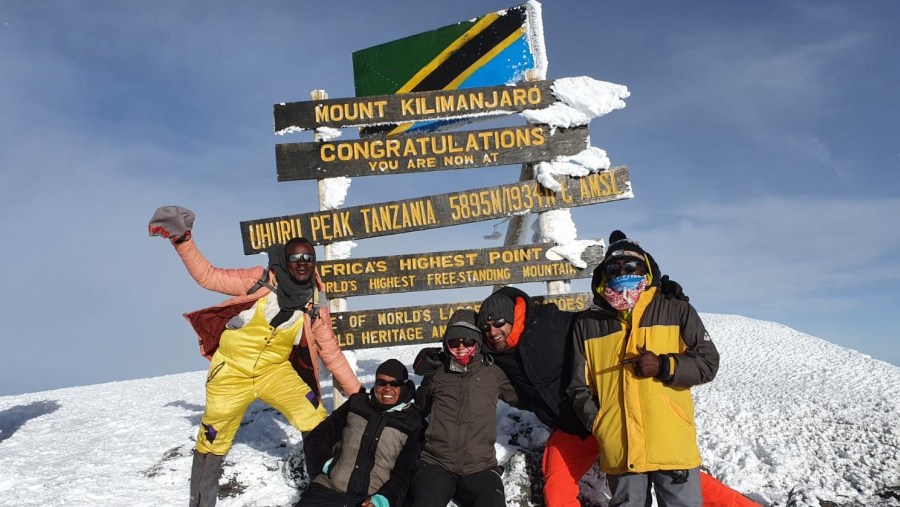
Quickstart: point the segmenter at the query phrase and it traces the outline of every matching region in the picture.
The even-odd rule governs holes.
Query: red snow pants
[[[578,436],[556,429],[551,434],[548,439],[542,462],[542,469],[545,480],[544,489],[544,502],[547,507],[581,507],[578,499],[579,491],[579,481],[590,469],[597,460],[599,453],[599,443],[592,435],[583,440]]]

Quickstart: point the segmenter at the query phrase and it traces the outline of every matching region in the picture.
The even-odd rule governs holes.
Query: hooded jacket
[[[503,287],[494,293],[504,294],[514,302],[519,298],[526,302],[525,326],[516,346],[501,352],[490,352],[495,362],[506,374],[519,396],[523,409],[533,411],[542,422],[552,429],[559,429],[584,438],[590,434],[574,411],[565,389],[571,374],[571,327],[577,313],[561,311],[555,304],[537,305],[525,292],[513,287]]]
[[[518,396],[503,371],[491,362],[490,357],[477,352],[466,366],[462,366],[450,356],[445,335],[442,349],[432,348],[422,349],[416,362],[415,372],[424,377],[416,395],[416,403],[428,419],[421,459],[457,475],[469,475],[498,465],[494,446],[496,439],[496,407],[498,398],[511,405],[518,404]]]
[[[260,279],[266,270],[262,266],[240,269],[224,269],[213,266],[201,253],[192,239],[174,244],[175,249],[192,278],[202,287],[233,297],[215,306],[184,314],[197,333],[202,355],[208,359],[212,357],[227,322],[241,312],[253,307],[258,300],[272,292],[263,286],[251,294],[246,294]],[[334,335],[328,310],[322,306],[314,309],[311,303],[308,314],[304,316],[300,343],[309,353],[308,374],[300,374],[314,393],[321,393],[319,382],[319,357],[334,377],[336,385],[345,393],[354,393],[360,390],[361,385],[343,354]],[[321,280],[316,272],[316,284],[322,289]],[[269,278],[274,280],[274,272]]]
[[[380,494],[388,500],[391,506],[402,506],[420,450],[422,421],[422,416],[417,407],[411,403],[416,389],[411,381],[407,381],[398,404],[388,409],[380,408],[373,400],[374,394],[358,393],[353,395],[304,438],[304,452],[313,482],[356,498]],[[322,468],[327,460],[334,458],[327,473],[322,473]]]
[[[719,355],[695,309],[686,301],[665,298],[659,291],[659,269],[652,257],[645,253],[650,271],[651,285],[640,296],[631,312],[631,321],[625,319],[600,296],[605,286],[605,261],[596,268],[594,275],[595,304],[578,316],[573,328],[573,362],[572,379],[567,390],[579,415],[601,444],[600,467],[607,474],[639,473],[661,470],[691,469],[700,465],[690,387],[712,380],[718,370]],[[650,377],[638,377],[630,364],[620,365],[623,359],[639,356],[638,346],[658,355],[667,354],[671,375],[666,381]]]

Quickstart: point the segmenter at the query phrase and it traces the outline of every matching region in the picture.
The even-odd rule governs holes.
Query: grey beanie
[[[482,334],[476,324],[476,314],[474,310],[468,309],[458,309],[451,315],[443,338],[443,342],[446,347],[447,341],[454,338],[459,338],[464,339],[469,338],[475,340],[479,350],[481,349],[482,341]]]
[[[504,294],[494,293],[483,301],[479,310],[479,325],[483,327],[489,321],[496,321],[500,319],[504,319],[509,323],[514,323],[515,305],[514,301]]]

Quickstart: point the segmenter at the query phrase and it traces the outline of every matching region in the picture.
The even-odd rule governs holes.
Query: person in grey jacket
[[[441,348],[428,348],[421,351],[414,364],[414,371],[424,377],[416,396],[416,403],[428,419],[423,450],[410,488],[408,505],[419,507],[445,507],[452,498],[461,507],[505,507],[505,494],[494,446],[496,439],[496,407],[498,398],[512,405],[518,404],[518,396],[503,371],[492,363],[491,357],[482,353],[482,334],[476,323],[474,310],[462,309],[451,314]]]
[[[409,378],[406,366],[396,359],[388,359],[377,368],[374,388],[370,394],[360,392],[353,395],[304,438],[304,449],[308,471],[313,480],[294,507],[402,507],[421,447],[422,415],[412,403],[416,388]]]

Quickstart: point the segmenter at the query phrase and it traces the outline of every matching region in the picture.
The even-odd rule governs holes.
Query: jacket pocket
[[[682,421],[685,425],[693,426],[694,423],[691,417],[689,417],[682,407],[669,397],[664,395],[663,393],[658,396],[663,400],[665,405],[672,411],[678,420]]]
[[[224,366],[226,362],[223,361],[213,366],[212,366],[208,372],[206,383],[209,384],[220,371]]]

